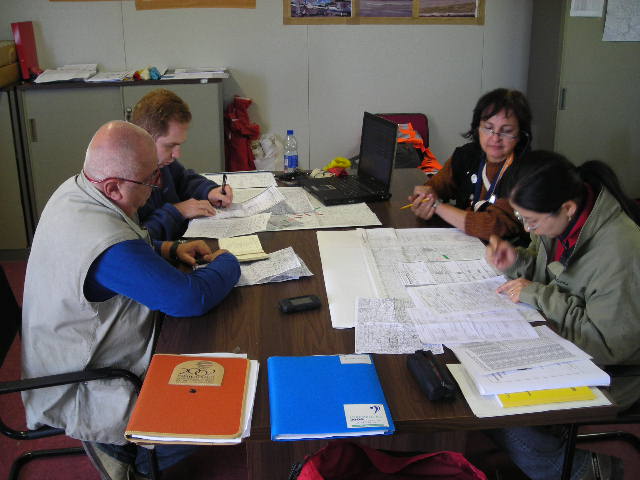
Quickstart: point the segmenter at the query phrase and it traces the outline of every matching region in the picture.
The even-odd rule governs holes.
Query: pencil
[[[405,205],[399,208],[402,210],[402,209],[406,209],[411,207],[414,206],[414,203],[410,203],[410,204]],[[419,203],[423,203],[432,199],[428,198],[425,198]]]

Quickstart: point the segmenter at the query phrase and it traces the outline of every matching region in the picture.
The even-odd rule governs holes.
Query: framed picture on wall
[[[283,23],[293,25],[300,24],[474,24],[479,25],[484,24],[484,0],[283,0]]]

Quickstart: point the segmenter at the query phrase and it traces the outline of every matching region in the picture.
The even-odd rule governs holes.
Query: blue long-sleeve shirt
[[[160,189],[153,189],[150,197],[146,204],[139,209],[138,213],[141,224],[148,230],[152,239],[157,240],[174,240],[181,237],[185,231],[188,222],[173,204],[193,198],[200,200],[207,199],[210,191],[218,186],[215,182],[211,181],[189,169],[184,168],[179,161],[175,161],[161,169],[162,185]]]
[[[222,254],[205,267],[189,273],[183,273],[172,266],[156,253],[148,244],[141,240],[129,240],[112,245],[94,261],[86,277],[84,287],[85,296],[91,301],[104,301],[119,293],[143,304],[152,310],[157,310],[175,317],[201,316],[215,306],[227,295],[240,278],[240,268],[237,259],[230,253]]]

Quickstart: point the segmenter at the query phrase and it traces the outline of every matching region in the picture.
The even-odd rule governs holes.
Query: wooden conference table
[[[190,353],[240,351],[261,363],[250,436],[245,442],[249,479],[286,479],[291,465],[322,447],[327,441],[274,442],[270,440],[267,358],[276,355],[296,356],[326,354],[346,354],[354,352],[354,329],[333,329],[331,323],[315,229],[258,233],[265,251],[270,252],[291,246],[315,275],[300,280],[236,288],[222,303],[203,317],[191,319],[164,319],[156,351],[163,353]],[[432,403],[421,392],[407,368],[405,355],[374,355],[374,360],[397,431],[393,436],[361,437],[356,440],[378,448],[412,451],[432,451],[441,449],[464,450],[465,431],[510,426],[558,424],[610,419],[615,415],[616,407],[599,407],[480,419],[475,417],[461,394],[451,403]],[[409,210],[400,210],[413,186],[424,182],[424,175],[416,169],[396,169],[393,174],[392,197],[389,201],[369,204],[385,227],[406,228],[444,225],[435,221],[427,224],[413,215]],[[321,310],[291,314],[280,313],[278,299],[316,293],[323,303]],[[447,361],[455,361],[455,357],[448,351]]]

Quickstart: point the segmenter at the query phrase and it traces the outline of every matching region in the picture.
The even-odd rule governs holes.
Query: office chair
[[[379,116],[400,125],[411,123],[414,132],[400,129],[394,168],[416,168],[420,166],[424,159],[424,148],[428,149],[429,143],[429,136],[428,119],[424,114],[418,113],[380,113]],[[414,137],[415,133],[418,136]],[[442,167],[437,166],[438,169]]]
[[[640,454],[640,439],[632,433],[624,430],[606,429],[608,431],[584,433],[578,433],[579,427],[584,426],[605,425],[609,426],[618,425],[627,425],[640,424],[640,402],[637,402],[628,409],[622,412],[613,420],[575,424],[569,425],[565,455],[561,480],[569,480],[571,475],[571,466],[572,466],[576,443],[582,443],[614,441],[618,440],[623,441],[635,448],[636,452]]]
[[[414,129],[422,137],[425,147],[429,147],[429,129],[427,116],[421,113],[379,113],[377,115],[398,124],[404,124],[411,123]]]
[[[142,384],[141,380],[134,374],[124,369],[108,368],[98,368],[74,372],[20,380],[0,382],[0,395],[31,390],[105,379],[123,378],[131,382],[138,392]],[[0,306],[3,318],[0,322],[0,366],[2,365],[10,347],[20,330],[21,324],[21,310],[12,292],[4,270],[0,267]],[[67,455],[85,454],[83,448],[79,447],[32,451],[24,453],[13,462],[9,474],[9,480],[17,480],[22,467],[34,459]],[[65,434],[64,429],[45,426],[35,430],[15,430],[7,426],[0,417],[0,432],[8,437],[19,441],[36,439]],[[152,479],[160,479],[155,452],[149,448],[148,453]]]

